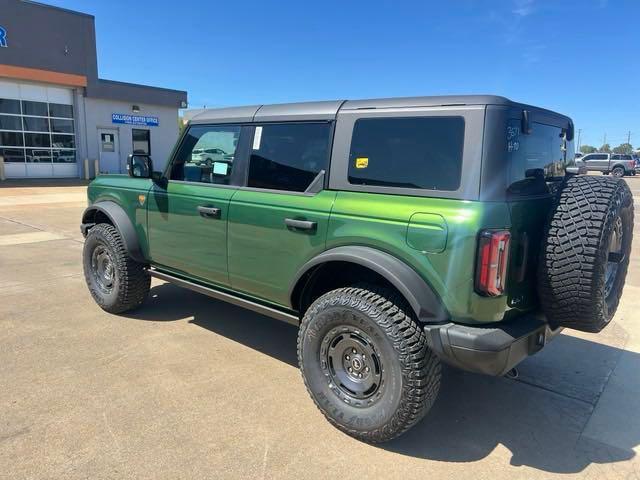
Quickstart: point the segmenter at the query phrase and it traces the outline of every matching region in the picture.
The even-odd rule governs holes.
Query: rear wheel
[[[625,171],[623,167],[618,166],[613,169],[611,173],[612,173],[612,175],[619,178],[624,176],[625,175]]]
[[[438,393],[441,373],[439,360],[428,348],[423,330],[412,318],[402,299],[390,291],[371,286],[363,288],[348,287],[331,291],[317,299],[307,311],[301,324],[298,340],[298,357],[303,378],[308,391],[319,409],[334,426],[354,437],[372,443],[387,441],[397,437],[420,420],[431,407]]]
[[[98,305],[103,309],[111,313],[121,313],[137,307],[146,299],[150,286],[150,277],[143,264],[136,262],[129,257],[119,232],[114,226],[107,224],[98,224],[89,230],[83,249],[83,264],[85,280],[92,296]]]
[[[623,179],[586,176],[576,176],[568,180],[558,199],[551,218],[542,252],[539,273],[539,290],[543,309],[551,325],[567,327],[590,332],[599,332],[610,322],[618,306],[628,269],[633,231],[633,197],[627,184]]]

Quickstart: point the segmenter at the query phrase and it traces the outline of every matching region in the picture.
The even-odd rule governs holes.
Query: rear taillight
[[[478,247],[475,286],[478,293],[488,296],[498,296],[503,294],[505,288],[510,242],[511,236],[509,231],[497,231],[485,230],[480,233]]]

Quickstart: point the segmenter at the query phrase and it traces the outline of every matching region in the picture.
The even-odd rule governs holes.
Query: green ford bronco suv
[[[137,308],[146,300],[151,276],[299,326],[297,351],[302,376],[312,399],[331,423],[348,434],[369,442],[387,441],[401,434],[421,419],[436,400],[441,378],[441,361],[466,370],[500,376],[543,347],[564,327],[597,333],[609,323],[617,308],[628,268],[633,228],[633,197],[623,179],[575,175],[572,121],[567,116],[493,96],[445,96],[252,106],[208,110],[191,120],[162,173],[155,171],[149,156],[129,156],[129,176],[101,175],[88,187],[89,205],[82,217],[85,280],[94,299],[107,312],[118,313]],[[210,162],[202,162],[202,151],[216,151]]]

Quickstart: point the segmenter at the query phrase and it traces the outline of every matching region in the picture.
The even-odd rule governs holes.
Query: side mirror
[[[127,167],[128,173],[130,177],[137,178],[152,178],[153,168],[152,161],[150,156],[141,154],[131,154],[128,156]]]

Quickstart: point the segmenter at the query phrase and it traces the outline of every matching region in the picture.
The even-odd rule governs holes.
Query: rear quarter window
[[[376,118],[362,118],[355,122],[349,155],[348,182],[354,185],[365,185],[447,191],[455,191],[460,187],[465,129],[465,120],[461,117],[446,117]]]
[[[538,195],[550,192],[550,183],[563,179],[569,158],[574,163],[573,143],[566,140],[565,132],[561,127],[532,122],[530,133],[525,135],[520,132],[521,121],[514,119],[509,121],[507,129],[507,146],[509,161],[509,182],[508,193],[518,195]]]

